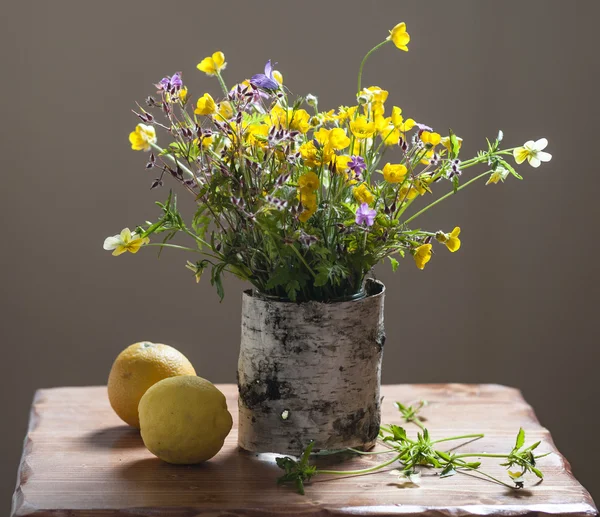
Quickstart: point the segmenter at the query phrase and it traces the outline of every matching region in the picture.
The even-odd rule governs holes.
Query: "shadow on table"
[[[100,429],[87,434],[82,438],[86,445],[94,448],[103,449],[126,449],[144,447],[142,439],[138,430],[128,426],[116,426]]]
[[[281,472],[275,463],[241,451],[237,449],[222,452],[207,462],[195,465],[175,465],[166,463],[154,457],[150,457],[123,462],[115,472],[129,493],[135,493],[142,498],[145,505],[159,504],[164,505],[166,500],[173,496],[173,501],[177,500],[178,504],[205,502],[228,504],[240,497],[256,497],[268,499],[278,493],[276,481]]]

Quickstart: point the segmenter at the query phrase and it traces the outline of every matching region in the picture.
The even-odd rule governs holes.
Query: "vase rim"
[[[352,295],[331,300],[326,302],[314,300],[309,300],[302,302],[293,302],[288,299],[262,293],[256,289],[248,289],[243,292],[244,295],[268,302],[288,304],[319,303],[327,305],[342,303],[351,303],[360,301],[383,295],[385,291],[385,286],[381,281],[371,278],[367,278],[359,292]]]

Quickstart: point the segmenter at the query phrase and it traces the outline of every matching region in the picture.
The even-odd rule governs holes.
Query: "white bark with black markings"
[[[298,304],[264,299],[247,292],[243,293],[241,346],[238,366],[239,404],[239,446],[249,451],[298,454],[313,440],[315,444],[314,450],[324,449],[331,450],[352,447],[371,448],[376,441],[380,422],[380,384],[381,362],[385,337],[383,317],[385,287],[380,282],[368,280],[366,286],[367,296],[359,300],[327,304],[312,302]]]

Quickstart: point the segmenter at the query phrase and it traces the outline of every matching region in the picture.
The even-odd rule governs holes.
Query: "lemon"
[[[133,344],[120,353],[116,359],[111,369],[108,381],[108,393],[110,404],[119,417],[131,426],[139,428],[138,406],[141,398],[148,389],[157,382],[166,378],[181,375],[195,375],[196,373],[192,365],[185,356],[175,349],[167,345],[153,343],[145,341]]]
[[[232,418],[227,408],[225,396],[212,383],[200,377],[192,376],[181,376],[165,379],[155,384],[143,396],[139,405],[139,412],[142,438],[149,451],[165,462],[177,464],[191,464],[203,462],[211,458],[219,452],[232,427]]]

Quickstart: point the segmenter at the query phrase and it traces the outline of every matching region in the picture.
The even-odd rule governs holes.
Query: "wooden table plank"
[[[434,438],[473,432],[486,432],[485,440],[465,445],[460,451],[497,452],[510,450],[519,427],[526,429],[528,443],[542,439],[539,452],[554,451],[539,462],[546,476],[544,482],[536,485],[536,478],[528,479],[526,489],[515,491],[465,474],[441,479],[431,471],[424,470],[419,486],[402,484],[388,470],[367,476],[317,478],[307,486],[307,496],[297,495],[291,487],[277,487],[274,480],[282,473],[274,463],[275,455],[246,453],[237,449],[237,388],[233,385],[220,385],[234,419],[234,427],[221,452],[209,462],[196,466],[175,466],[160,462],[145,449],[138,432],[123,425],[110,408],[105,387],[59,388],[38,391],[34,400],[13,502],[13,516],[91,517],[143,515],[177,517],[208,516],[256,516],[411,515],[424,514],[435,516],[500,515],[504,516],[543,514],[582,516],[598,515],[589,493],[573,477],[568,463],[556,449],[549,432],[540,425],[532,409],[517,390],[496,385],[396,385],[383,387],[383,423],[402,423],[392,401],[412,402],[426,398],[430,404],[421,412]],[[347,459],[337,466],[341,469],[363,468],[382,460],[376,456]],[[506,480],[506,473],[497,461],[484,459],[486,472]],[[405,427],[415,433],[414,425]],[[342,460],[327,458],[328,462]]]

